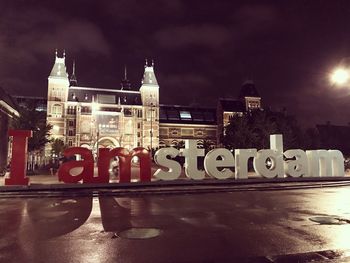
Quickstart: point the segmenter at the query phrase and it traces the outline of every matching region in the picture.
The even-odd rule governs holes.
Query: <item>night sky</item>
[[[230,1],[153,0],[77,1],[10,1],[0,0],[0,85],[12,94],[46,96],[47,88],[47,78],[54,62],[54,52],[57,47],[60,55],[66,49],[66,63],[70,73],[72,61],[76,59],[76,74],[80,86],[108,88],[119,88],[125,65],[128,69],[128,75],[134,89],[139,90],[145,58],[154,59],[156,73],[160,87],[160,101],[164,104],[215,106],[219,97],[237,97],[242,82],[247,79],[253,79],[266,107],[276,110],[286,108],[288,113],[296,115],[301,123],[308,126],[329,121],[334,124],[348,124],[350,120],[350,89],[334,87],[329,83],[329,75],[333,68],[350,56],[350,1],[331,0],[249,1]]]

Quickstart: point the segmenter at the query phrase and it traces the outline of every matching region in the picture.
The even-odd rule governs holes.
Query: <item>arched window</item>
[[[166,143],[163,141],[159,141],[159,148],[166,147],[167,147]]]
[[[54,104],[52,107],[52,115],[55,116],[61,116],[62,114],[62,105],[58,104]]]
[[[176,147],[178,145],[178,141],[177,140],[173,140],[171,143],[171,146]]]

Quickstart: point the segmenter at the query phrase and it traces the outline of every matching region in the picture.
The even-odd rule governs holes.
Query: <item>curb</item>
[[[295,183],[299,184],[302,183],[317,183],[311,186],[317,187],[331,186],[345,186],[350,184],[350,177],[316,177],[314,178],[284,178],[262,179],[237,179],[239,180],[231,179],[222,180],[212,179],[207,179],[199,181],[197,180],[189,180],[160,181],[142,182],[120,183],[86,184],[79,183],[77,184],[33,184],[26,186],[0,186],[0,193],[19,192],[44,191],[53,191],[76,190],[112,189],[119,190],[131,190],[147,188],[151,189],[159,187],[174,187],[178,188],[182,186],[197,188],[203,186],[209,188],[224,186],[232,188],[236,186],[240,187],[250,185],[282,184],[287,185]],[[298,189],[298,184],[296,186],[291,185],[293,189]],[[270,186],[269,188],[276,189],[276,186]],[[299,185],[299,186],[306,186],[304,185]]]

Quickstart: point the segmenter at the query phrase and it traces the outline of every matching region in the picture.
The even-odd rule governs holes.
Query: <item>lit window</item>
[[[62,106],[58,104],[54,104],[52,108],[52,114],[55,115],[61,115],[62,113]]]
[[[188,111],[180,111],[180,115],[181,119],[191,119],[192,118],[190,112]]]

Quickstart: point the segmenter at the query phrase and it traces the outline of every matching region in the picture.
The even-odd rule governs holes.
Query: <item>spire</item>
[[[131,84],[127,77],[127,68],[125,64],[124,69],[124,79],[122,79],[121,84],[121,90],[131,90]]]
[[[75,60],[73,60],[73,64],[72,75],[75,75]]]
[[[145,62],[145,68],[148,67],[148,61],[146,57]]]
[[[50,77],[63,78],[68,78],[68,75],[66,70],[65,61],[65,53],[63,53],[63,57],[60,57],[59,58],[57,48],[55,51],[55,62],[50,74]]]
[[[149,67],[147,62],[145,66],[144,76],[143,74],[142,84],[145,85],[158,85],[158,84],[154,71],[154,62],[152,59],[152,65],[150,66]]]
[[[78,82],[77,84],[77,79],[75,73],[75,60],[73,60],[72,75],[71,73],[70,80],[70,86],[77,86]]]

